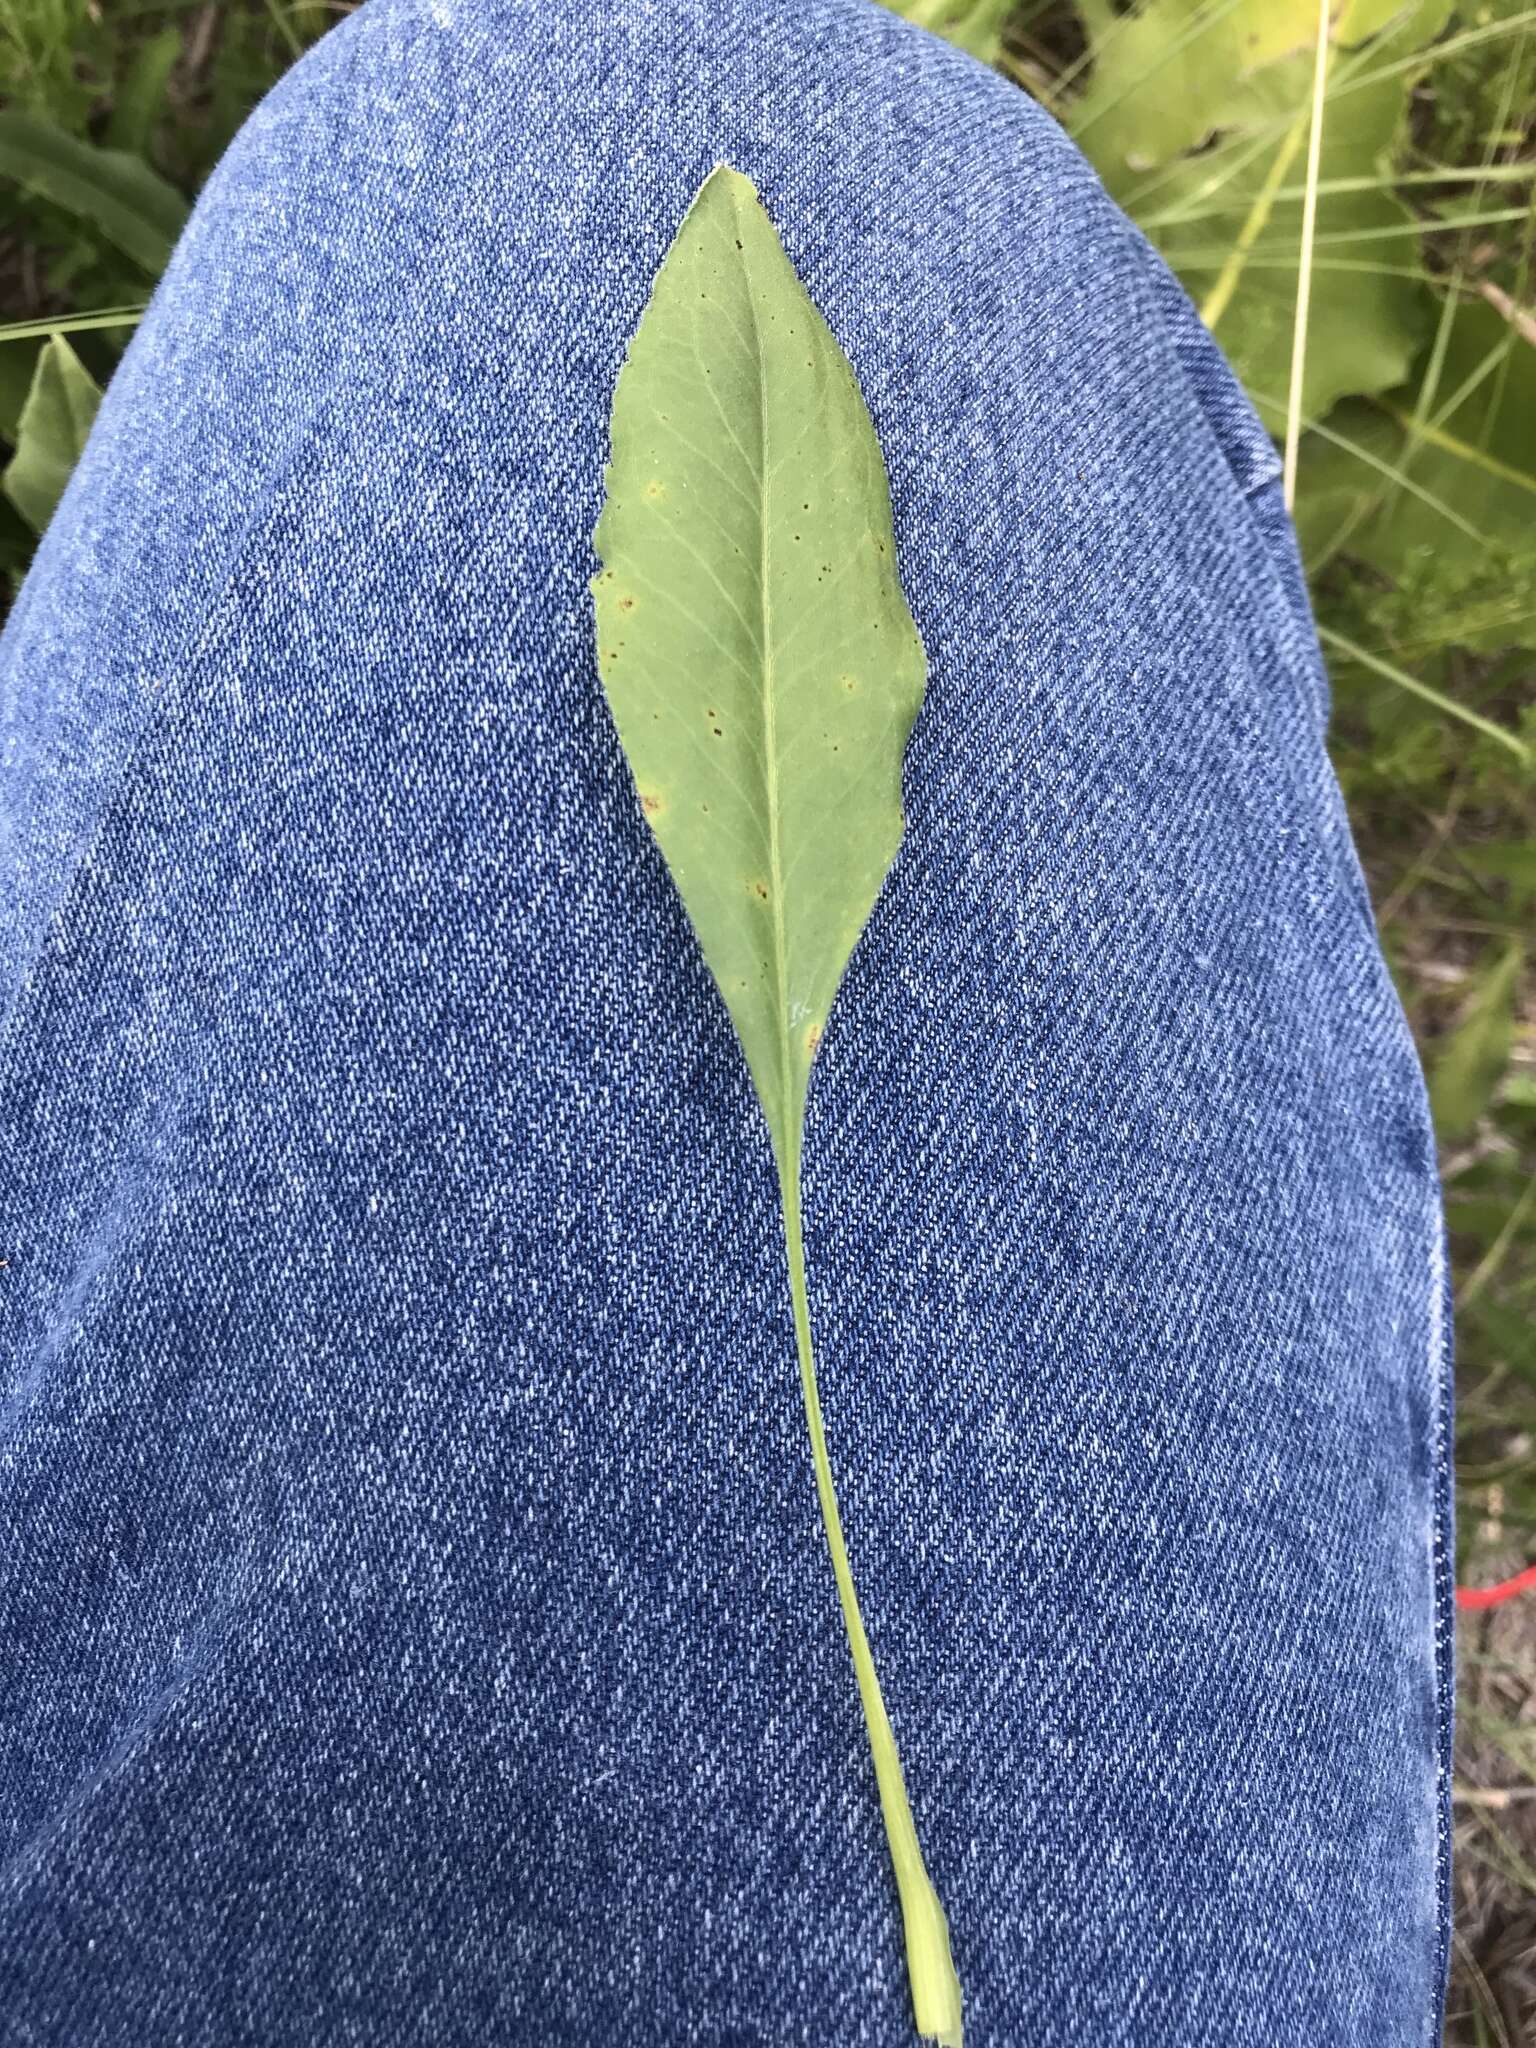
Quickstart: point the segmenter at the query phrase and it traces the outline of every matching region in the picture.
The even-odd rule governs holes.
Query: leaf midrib
[[[772,611],[769,584],[769,527],[766,496],[769,489],[767,373],[755,296],[751,288],[750,262],[743,248],[740,264],[748,282],[747,302],[757,376],[759,483],[758,494],[760,627],[763,697],[764,770],[768,797],[770,905],[773,925],[776,1010],[775,1020],[780,1080],[779,1128],[773,1131],[776,1152],[790,1143],[790,1054],[787,1024],[787,952],[784,916],[772,647]]]

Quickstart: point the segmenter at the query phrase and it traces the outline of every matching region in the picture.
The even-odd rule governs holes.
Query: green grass
[[[88,375],[100,386],[108,380],[155,280],[157,227],[198,188],[249,111],[290,61],[348,8],[345,0],[170,0],[0,0],[0,119],[22,132],[0,140],[0,319],[39,324],[40,334],[0,344],[0,442],[12,448],[49,325],[103,309],[127,309],[124,320],[73,330],[70,341]],[[122,153],[102,165],[96,203],[57,171],[20,175],[22,157],[51,155],[54,142],[84,162],[93,149]],[[0,584],[12,589],[25,568],[37,535],[7,494],[0,495]],[[140,231],[122,230],[123,215],[139,214]]]
[[[1278,441],[1298,422],[1295,512],[1335,691],[1332,746],[1392,967],[1432,1085],[1457,1284],[1459,1565],[1464,1578],[1481,1581],[1536,1556],[1536,482],[1536,7],[1509,0],[1351,0],[1334,8],[1319,131],[1311,119],[1318,8],[1309,0],[896,0],[898,7],[995,64],[1074,131],[1110,189],[1170,259],[1233,359]],[[17,496],[0,497],[0,580],[23,574],[49,487],[154,282],[154,247],[260,93],[346,6],[313,1],[0,0],[0,99],[49,133],[0,126],[0,316],[31,330],[0,345],[0,442],[32,439]],[[1457,1811],[1459,1925],[1449,2040],[1509,2047],[1536,2038],[1536,1598],[1464,1625]],[[109,181],[140,213],[108,234],[78,194],[94,167],[79,145],[125,152],[140,168]],[[1316,201],[1304,370],[1287,406],[1309,184]],[[50,330],[63,326],[81,375],[55,350],[52,388],[21,418]],[[28,149],[52,156],[52,177],[27,174]]]

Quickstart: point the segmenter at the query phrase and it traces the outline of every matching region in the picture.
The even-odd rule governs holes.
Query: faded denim
[[[1185,300],[1061,134],[1021,93],[866,0],[368,0],[261,107],[211,184],[121,373],[2,644],[0,1448],[0,2041],[8,2048],[909,2043],[895,1893],[811,1478],[767,1141],[740,1056],[636,802],[594,671],[587,587],[607,411],[624,344],[687,200],[718,158],[749,172],[863,383],[890,464],[901,566],[932,670],[906,769],[907,838],[834,1013],[814,1078],[805,1165],[812,1303],[852,1557],[933,1876],[951,1917],[972,2048],[1429,2048],[1445,1969],[1450,1688],[1445,1277],[1430,1123],[1323,745],[1325,686],[1268,443]]]

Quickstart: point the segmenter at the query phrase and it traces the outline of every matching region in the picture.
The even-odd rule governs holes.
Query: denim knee
[[[1448,1528],[1445,1277],[1424,1094],[1322,743],[1322,676],[1262,431],[1161,268],[1051,121],[1004,82],[869,1],[368,0],[258,110],[203,197],[0,645],[3,1304],[0,1831],[0,2039],[29,2042],[876,2042],[906,2038],[901,1938],[805,1447],[767,1141],[729,1027],[642,818],[594,676],[587,586],[612,384],[669,236],[716,160],[748,172],[861,381],[890,471],[900,566],[931,669],[906,768],[907,834],[817,1056],[806,1148],[808,1252],[827,1418],[855,1569],[978,2043],[1427,2044],[1445,1952]]]

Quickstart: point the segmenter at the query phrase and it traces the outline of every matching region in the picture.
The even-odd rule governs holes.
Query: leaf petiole
[[[803,1396],[819,1502],[860,1695],[902,1913],[914,2016],[918,2032],[946,2048],[962,2048],[962,2006],[960,1986],[952,1957],[947,1919],[925,1867],[912,1816],[899,1752],[884,1701],[855,1590],[827,1448],[815,1363],[807,1295],[800,1199],[798,1144],[791,1156],[778,1158],[782,1214]]]

